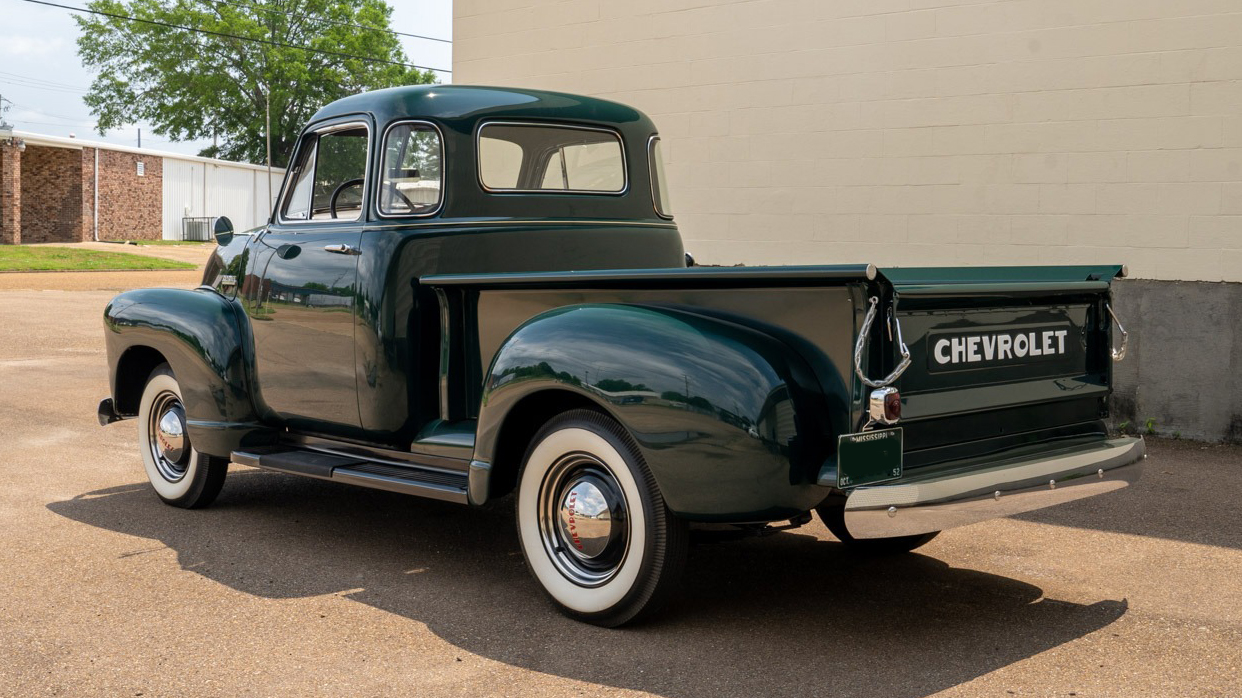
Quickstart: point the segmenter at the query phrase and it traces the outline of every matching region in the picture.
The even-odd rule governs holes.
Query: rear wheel
[[[538,433],[527,453],[518,479],[517,520],[520,543],[529,569],[556,606],[569,617],[597,625],[614,627],[648,616],[664,604],[675,589],[685,563],[688,535],[686,524],[668,510],[653,477],[628,434],[610,418],[590,410],[575,410],[554,418]]]
[[[844,503],[827,502],[816,508],[817,512],[829,531],[851,550],[861,553],[879,555],[899,554],[911,551],[926,544],[939,535],[939,531],[914,535],[885,538],[855,538],[849,532],[844,521]]]
[[[170,505],[185,508],[202,508],[212,503],[222,488],[229,460],[199,453],[190,442],[180,388],[169,366],[164,364],[156,368],[148,380],[140,400],[138,419],[139,447],[150,484],[161,500]]]

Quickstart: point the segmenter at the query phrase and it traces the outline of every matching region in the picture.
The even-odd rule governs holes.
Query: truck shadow
[[[608,631],[566,620],[551,608],[526,572],[513,530],[511,505],[506,501],[479,510],[300,478],[247,470],[232,473],[217,506],[203,511],[183,511],[160,505],[145,483],[99,490],[48,505],[54,513],[95,527],[159,541],[175,551],[180,566],[242,592],[276,600],[334,593],[426,625],[436,634],[464,650],[511,665],[572,679],[679,698],[714,698],[721,695],[917,697],[935,693],[1104,628],[1127,612],[1126,601],[1104,600],[1087,605],[1046,599],[1038,587],[1013,579],[951,566],[918,553],[889,559],[863,559],[847,554],[839,544],[796,533],[694,547],[681,595],[662,617],[643,626]]]

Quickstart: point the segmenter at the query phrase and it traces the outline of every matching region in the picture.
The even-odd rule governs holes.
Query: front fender
[[[552,389],[573,392],[592,401],[622,424],[634,438],[670,509],[688,519],[723,521],[777,520],[810,510],[828,493],[814,481],[826,454],[821,438],[806,438],[827,431],[826,403],[802,357],[774,338],[750,328],[676,308],[603,304],[563,307],[535,317],[516,330],[499,349],[485,378],[474,461],[489,470],[507,417],[524,398]]]
[[[126,388],[124,381],[145,380],[146,376],[125,375],[125,358],[129,352],[155,350],[170,365],[180,385],[191,442],[202,452],[226,457],[260,428],[246,379],[245,342],[240,307],[207,287],[193,290],[171,289],[143,289],[120,294],[109,303],[104,314],[106,340],[112,393],[123,412],[133,413],[120,398]]]

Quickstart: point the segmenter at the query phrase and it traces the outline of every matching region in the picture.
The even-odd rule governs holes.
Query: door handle
[[[351,255],[359,255],[362,253],[358,249],[348,244],[342,244],[334,244],[323,246],[325,251],[338,254]]]

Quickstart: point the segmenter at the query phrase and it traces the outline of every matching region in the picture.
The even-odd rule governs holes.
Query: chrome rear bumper
[[[857,538],[881,538],[927,533],[1034,510],[1123,488],[1139,479],[1146,454],[1142,438],[1123,437],[1032,456],[1011,459],[983,469],[902,481],[896,484],[859,487],[850,492],[845,503],[844,521],[851,535]]]

